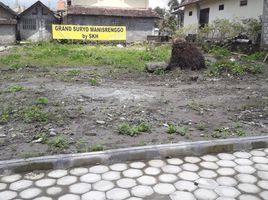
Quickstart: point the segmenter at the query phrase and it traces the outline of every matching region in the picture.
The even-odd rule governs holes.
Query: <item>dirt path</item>
[[[171,143],[194,140],[204,140],[214,138],[240,137],[268,134],[268,86],[267,71],[263,74],[255,76],[248,76],[241,79],[234,78],[222,79],[208,78],[203,74],[196,80],[197,72],[183,72],[179,71],[161,75],[153,75],[145,73],[131,72],[120,73],[116,72],[110,73],[112,68],[106,67],[101,68],[85,67],[74,70],[81,70],[81,74],[70,77],[65,74],[73,68],[50,69],[30,68],[19,71],[2,71],[0,77],[0,90],[1,110],[12,107],[12,116],[7,123],[0,125],[0,159],[7,159],[57,153],[81,152],[100,149],[108,149],[150,144]],[[44,97],[48,98],[48,103],[41,108],[54,116],[45,123],[36,122],[27,123],[15,115],[22,109],[32,106],[38,97]],[[136,137],[118,134],[118,125],[124,122],[134,125],[141,121],[145,121],[151,124],[151,133],[144,133]],[[33,142],[40,133],[47,135],[49,140],[58,136],[63,137],[68,141],[68,146],[60,149],[51,148],[51,145]],[[21,85],[25,88],[22,92],[11,93],[5,92],[6,88],[13,84]],[[173,124],[183,131],[179,134],[167,134],[167,124]],[[91,86],[87,81],[97,76],[98,86]],[[55,132],[57,136],[49,133]]]

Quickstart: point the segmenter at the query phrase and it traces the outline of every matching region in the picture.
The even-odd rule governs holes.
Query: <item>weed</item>
[[[154,74],[159,75],[164,75],[166,73],[164,69],[156,69],[154,72]]]
[[[206,105],[195,101],[192,101],[192,102],[187,105],[191,108],[189,109],[191,109],[198,112],[200,115],[204,114],[204,111],[207,111],[208,109]]]
[[[36,99],[36,104],[41,105],[47,105],[49,102],[48,98],[44,97],[40,97]]]
[[[92,146],[91,150],[95,152],[98,151],[103,151],[104,150],[104,146],[100,144],[96,144]]]
[[[88,81],[91,86],[95,86],[99,85],[98,81],[97,80],[97,79],[92,78],[94,79],[89,79],[89,81]]]
[[[185,136],[189,130],[188,129],[187,127],[177,127],[177,133],[181,135],[181,136]]]
[[[167,133],[169,134],[173,134],[177,132],[177,127],[175,125],[171,124],[168,125],[168,129]]]
[[[247,135],[247,133],[245,129],[238,123],[238,125],[237,123],[233,129],[233,132],[240,137],[243,137]]]
[[[143,122],[137,125],[131,126],[127,123],[125,123],[127,122],[123,123],[118,126],[119,134],[126,135],[133,137],[135,137],[139,135],[143,132],[147,132],[150,131],[151,127],[151,125],[149,123],[145,122]]]
[[[19,92],[25,89],[22,85],[11,85],[13,86],[9,86],[6,91],[10,93],[14,93]]]
[[[145,146],[146,144],[147,143],[143,140],[139,141],[139,143],[140,146]]]
[[[205,131],[207,129],[207,125],[203,122],[199,122],[196,126],[196,129],[201,131]]]
[[[67,73],[68,76],[73,76],[71,77],[78,76],[81,74],[81,70],[69,70]]]
[[[232,54],[228,49],[221,47],[218,46],[214,47],[208,52],[214,55],[215,57],[220,58],[228,57],[232,55]]]
[[[144,122],[140,123],[137,127],[139,132],[149,132],[151,129],[151,124],[150,124],[147,122]]]
[[[88,141],[86,141],[86,140],[82,138],[78,140],[75,145],[76,149],[78,153],[87,152],[89,151]]]
[[[62,150],[68,148],[69,144],[69,142],[62,136],[60,135],[56,137],[49,140],[47,143],[51,150]]]
[[[214,138],[218,138],[225,137],[231,134],[231,132],[230,128],[220,127],[222,128],[218,128],[214,129],[214,130],[211,136]]]
[[[37,106],[30,106],[25,108],[18,113],[17,116],[18,117],[23,120],[23,121],[28,123],[39,122],[47,123],[49,120],[48,113],[39,107]]]
[[[249,55],[245,57],[243,57],[243,61],[244,60],[248,62],[253,61],[263,61],[265,57],[267,54],[266,52],[262,51],[258,52],[257,52],[253,54]]]
[[[4,111],[6,112],[1,113],[0,116],[0,124],[4,124],[8,123],[10,117],[8,112]]]
[[[40,133],[36,135],[35,135],[33,139],[36,140],[41,139],[41,143],[44,144],[46,144],[48,140],[48,135],[45,133]]]

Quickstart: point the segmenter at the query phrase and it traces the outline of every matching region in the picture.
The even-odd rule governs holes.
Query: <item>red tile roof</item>
[[[131,17],[135,17],[154,18],[159,18],[159,16],[154,10],[150,9],[131,9],[113,8],[109,8],[93,7],[89,7],[73,6],[69,6],[67,9],[67,14],[70,15],[88,15],[107,16],[114,16]]]

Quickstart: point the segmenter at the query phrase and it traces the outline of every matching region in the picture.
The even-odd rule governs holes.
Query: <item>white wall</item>
[[[207,0],[200,3],[200,9],[209,8],[210,8],[209,21],[211,22],[216,19],[228,19],[232,20],[233,19],[258,18],[262,15],[263,9],[263,0],[248,0],[248,5],[246,6],[240,7],[240,0]],[[198,7],[194,4],[185,7],[184,12],[185,16],[184,17],[184,26],[198,26],[197,8]],[[222,5],[220,4],[224,4],[224,10],[219,11],[219,5]],[[189,11],[193,12],[193,16],[189,16]]]

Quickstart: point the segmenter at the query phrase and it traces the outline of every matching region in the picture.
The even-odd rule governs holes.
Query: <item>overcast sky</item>
[[[159,6],[162,7],[166,7],[167,5],[168,0],[148,0],[150,1],[150,5],[151,7],[155,7]],[[57,0],[40,0],[44,3],[54,9],[56,5]],[[20,4],[25,6],[27,7],[37,1],[38,0],[19,0]],[[15,2],[15,0],[0,0],[0,1],[4,1],[3,2],[11,7],[13,7]]]

